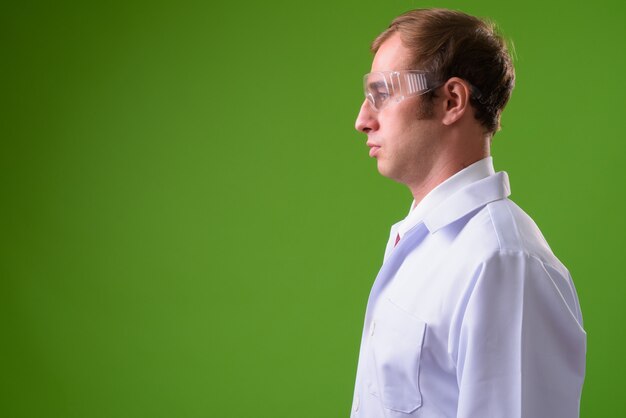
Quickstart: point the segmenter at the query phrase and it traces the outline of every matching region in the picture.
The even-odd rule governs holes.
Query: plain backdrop
[[[509,172],[513,199],[536,220],[556,254],[570,270],[579,294],[588,337],[588,366],[581,407],[583,417],[616,417],[624,412],[626,289],[624,274],[624,189],[625,5],[615,1],[329,1],[302,2],[271,0],[261,2],[31,1],[5,3],[0,19],[1,52],[0,181],[0,417],[118,418],[229,417],[348,417],[367,293],[381,264],[389,226],[406,215],[412,198],[404,187],[380,176],[354,121],[363,98],[361,79],[370,67],[369,43],[397,15],[411,8],[434,6],[454,8],[495,20],[513,47],[518,82],[493,145],[495,168]]]

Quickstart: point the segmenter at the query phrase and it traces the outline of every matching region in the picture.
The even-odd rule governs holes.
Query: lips
[[[377,145],[372,143],[369,143],[368,141],[367,146],[370,147],[369,156],[371,157],[375,157],[377,154],[380,148],[381,147]]]

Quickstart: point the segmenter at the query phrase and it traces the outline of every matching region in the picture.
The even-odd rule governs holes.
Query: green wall
[[[5,5],[0,17],[2,93],[0,127],[1,246],[0,277],[0,417],[220,417],[348,417],[366,298],[381,261],[389,226],[406,215],[411,197],[403,187],[379,176],[365,146],[365,137],[352,129],[362,99],[361,78],[370,66],[369,42],[399,13],[414,7],[445,6],[494,19],[515,45],[517,86],[492,149],[497,169],[510,172],[514,200],[536,219],[557,255],[570,269],[579,293],[588,334],[588,370],[582,398],[582,417],[616,417],[624,412],[626,288],[623,272],[625,223],[624,180],[625,8],[618,0],[580,1],[321,1],[308,3],[274,0],[262,2],[98,2],[15,2]]]

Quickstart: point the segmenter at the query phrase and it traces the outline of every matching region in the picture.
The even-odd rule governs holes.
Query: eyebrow
[[[378,81],[376,82],[368,83],[368,89],[374,89],[382,87],[386,87],[386,83],[383,81]]]

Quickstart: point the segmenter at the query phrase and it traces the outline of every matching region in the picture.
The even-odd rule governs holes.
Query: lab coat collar
[[[425,216],[436,208],[449,197],[458,191],[478,181],[495,174],[492,157],[488,156],[464,168],[444,181],[433,189],[416,205],[413,199],[410,212],[402,222],[397,223],[396,232],[402,239],[406,233],[419,223],[423,221]]]
[[[428,213],[424,218],[424,224],[431,234],[448,225],[479,208],[493,201],[504,199],[510,195],[510,188],[508,176],[507,172],[499,172],[475,182],[453,194]]]

